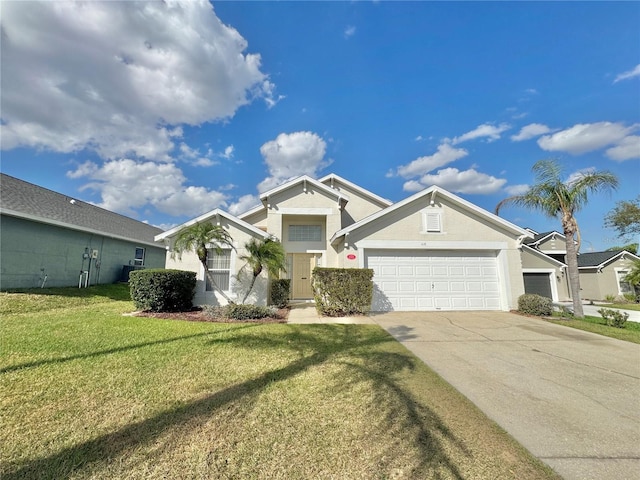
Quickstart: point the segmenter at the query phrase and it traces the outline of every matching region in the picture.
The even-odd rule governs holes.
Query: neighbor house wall
[[[0,289],[33,288],[42,286],[44,275],[48,276],[45,285],[53,287],[78,286],[80,271],[89,270],[89,259],[82,258],[86,251],[98,250],[98,259],[91,260],[89,284],[113,283],[119,281],[122,274],[123,266],[134,262],[136,247],[145,248],[145,268],[162,268],[164,264],[165,252],[163,248],[134,242],[129,242],[104,236],[41,223],[10,216],[2,215],[0,219],[1,240],[0,245]]]
[[[559,265],[551,259],[545,256],[541,253],[537,254],[526,248],[523,248],[521,253],[522,265],[523,271],[548,270],[553,270],[553,278],[558,296],[558,301],[567,301],[571,299],[565,268]]]
[[[581,297],[586,300],[605,300],[606,295],[611,295],[615,296],[619,293],[616,269],[631,270],[634,261],[630,258],[621,257],[605,265],[599,272],[596,268],[580,269],[579,273],[580,277]]]

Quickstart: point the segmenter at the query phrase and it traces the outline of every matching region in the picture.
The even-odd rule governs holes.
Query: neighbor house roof
[[[530,237],[534,236],[530,232],[487,211],[439,187],[434,185],[365,218],[351,225],[336,232],[331,239],[331,243],[335,242],[341,237],[354,231],[415,201],[423,197],[431,196],[431,201],[440,196],[446,198],[453,203],[488,220],[492,223],[523,237]]]
[[[260,237],[267,238],[271,236],[270,234],[246,222],[235,216],[220,209],[215,209],[198,217],[157,235],[155,237],[155,241],[161,241],[174,236],[182,229],[193,225],[199,223],[215,219],[218,217],[224,218],[228,221]]]
[[[621,257],[629,257],[634,260],[640,260],[640,257],[626,251],[615,250],[615,251],[592,252],[582,253],[578,256],[578,268],[602,268],[607,264]]]
[[[556,236],[560,237],[564,240],[566,238],[564,234],[556,231],[550,231],[546,232],[540,233],[535,233],[533,238],[525,240],[524,243],[530,245],[535,245],[541,243],[548,238]],[[530,229],[525,229],[532,232],[535,232]]]
[[[0,174],[0,213],[5,215],[70,229],[87,232],[148,245],[158,246],[154,241],[154,236],[161,232],[161,229],[128,217],[121,215],[74,198],[33,184],[5,174]]]

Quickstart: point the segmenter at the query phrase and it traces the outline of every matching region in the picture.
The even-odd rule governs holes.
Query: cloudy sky
[[[488,210],[507,196],[524,192],[532,181],[531,166],[539,159],[556,158],[565,166],[567,177],[587,169],[610,170],[620,178],[620,188],[612,195],[596,195],[578,218],[583,231],[583,251],[603,249],[620,243],[614,232],[603,228],[602,218],[618,200],[634,199],[640,192],[640,2],[417,3],[353,2],[248,3],[168,0],[164,2],[1,2],[1,168],[4,173],[165,228],[217,207],[239,214],[257,204],[258,194],[302,173],[316,178],[333,172],[395,202],[434,183]],[[561,228],[558,222],[520,209],[507,209],[501,214],[510,221],[542,231]]]

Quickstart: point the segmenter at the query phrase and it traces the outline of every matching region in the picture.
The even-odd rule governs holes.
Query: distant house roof
[[[629,252],[616,250],[618,251],[589,252],[587,253],[581,253],[578,257],[578,268],[593,268],[602,267],[608,263],[618,258],[618,257],[627,256],[635,260],[640,260],[640,258]]]
[[[560,238],[565,239],[564,234],[556,231],[551,231],[540,233],[538,233],[530,229],[525,229],[533,233],[535,232],[533,239],[526,239],[523,243],[530,245],[538,244],[544,240],[548,237],[557,236],[562,237]]]
[[[80,231],[84,231],[110,237],[160,247],[154,241],[154,236],[162,232],[161,229],[150,225],[53,191],[27,182],[5,174],[0,174],[0,213],[6,215]]]

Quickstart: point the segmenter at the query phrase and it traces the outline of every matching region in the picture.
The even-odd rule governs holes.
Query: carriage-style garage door
[[[366,250],[366,267],[374,270],[374,288],[373,311],[404,310],[500,310],[500,292],[496,257],[494,252],[466,251],[381,250]]]

